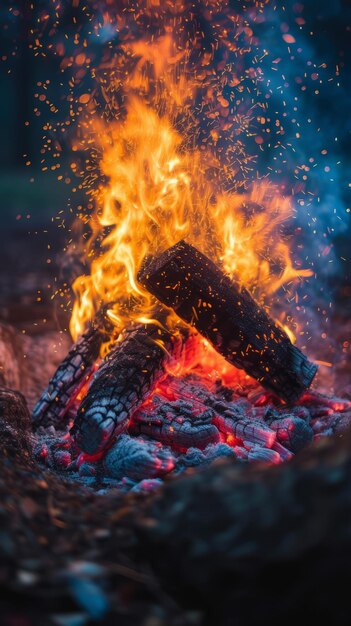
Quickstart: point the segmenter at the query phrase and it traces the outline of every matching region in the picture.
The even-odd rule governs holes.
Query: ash
[[[92,455],[83,452],[70,433],[70,425],[57,427],[52,425],[38,427],[33,444],[33,452],[37,462],[69,481],[79,482],[101,494],[114,489],[120,492],[147,493],[160,488],[164,480],[185,472],[199,471],[213,463],[227,462],[244,464],[257,463],[269,466],[291,461],[297,453],[324,437],[339,436],[351,425],[351,401],[326,396],[310,390],[293,407],[287,407],[276,397],[251,384],[236,391],[223,385],[220,380],[213,384],[193,374],[180,378],[167,374],[159,383],[153,393],[131,416],[124,432],[117,435],[104,450]]]

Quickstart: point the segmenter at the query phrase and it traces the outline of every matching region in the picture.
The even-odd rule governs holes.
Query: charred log
[[[214,417],[213,422],[222,433],[228,436],[229,435],[244,442],[250,442],[270,449],[274,445],[276,438],[276,433],[261,421],[245,418],[238,418],[235,414],[228,411],[228,415],[222,415],[218,414]]]
[[[183,339],[174,337],[159,323],[134,325],[121,334],[120,339],[107,356],[102,365],[96,373],[87,394],[80,407],[73,428],[71,432],[80,448],[88,454],[94,454],[107,446],[113,437],[124,431],[132,414],[141,404],[152,390],[156,382],[164,372],[164,369],[172,354],[176,353],[181,346]]]
[[[287,402],[294,402],[311,383],[317,371],[317,366],[309,361],[299,349],[293,345],[287,335],[254,300],[245,288],[241,289],[208,258],[186,242],[181,241],[157,258],[149,260],[142,268],[138,276],[139,281],[166,306],[173,308],[182,319],[196,328],[226,359],[237,367],[243,369],[257,380],[266,388],[276,394]]]
[[[95,363],[99,356],[102,343],[108,340],[112,330],[112,326],[105,314],[105,309],[97,315],[88,328],[71,348],[66,357],[59,366],[34,409],[32,416],[34,428],[52,425],[59,426],[79,391],[91,374]]]

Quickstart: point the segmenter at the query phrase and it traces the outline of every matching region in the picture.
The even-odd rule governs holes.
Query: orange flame
[[[293,267],[288,244],[282,236],[282,226],[292,214],[291,199],[282,197],[267,181],[256,182],[248,192],[239,194],[220,191],[212,175],[214,168],[219,166],[213,154],[193,146],[189,130],[191,126],[187,106],[196,91],[198,78],[191,81],[188,75],[178,72],[185,62],[185,55],[174,44],[169,34],[151,42],[137,42],[129,46],[128,53],[137,59],[134,69],[126,78],[124,87],[126,94],[125,115],[109,124],[94,116],[82,126],[99,156],[99,171],[106,181],[95,192],[95,209],[88,220],[92,234],[86,248],[86,254],[90,262],[90,274],[78,277],[73,286],[76,297],[70,325],[72,335],[75,339],[83,330],[87,322],[102,303],[113,303],[108,314],[119,330],[131,319],[151,319],[154,300],[136,281],[137,272],[146,256],[157,254],[184,238],[222,265],[225,271],[261,299],[294,280],[311,274],[310,270],[298,270]],[[189,124],[177,124],[177,116],[181,112]]]

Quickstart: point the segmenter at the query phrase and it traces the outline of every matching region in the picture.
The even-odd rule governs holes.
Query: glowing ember
[[[108,448],[91,455],[82,452],[69,434],[62,434],[52,426],[38,429],[35,453],[38,462],[97,489],[116,487],[122,491],[147,491],[162,485],[162,478],[169,473],[177,474],[191,467],[206,467],[215,460],[228,458],[237,463],[255,462],[270,466],[291,460],[295,454],[316,440],[335,434],[339,435],[351,425],[351,402],[331,398],[309,391],[294,408],[283,406],[277,399],[262,393],[254,382],[243,386],[228,387],[208,377],[204,377],[200,369],[199,374],[180,375],[166,374],[159,382],[152,394],[131,417],[124,433],[111,439]],[[157,478],[158,483],[148,482]]]

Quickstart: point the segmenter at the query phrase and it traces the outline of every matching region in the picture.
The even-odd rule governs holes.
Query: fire
[[[244,371],[237,368],[232,365],[212,347],[209,342],[198,334],[194,333],[187,341],[186,345],[180,357],[176,360],[167,365],[166,372],[170,375],[179,378],[190,373],[199,375],[204,384],[208,383],[210,389],[216,381],[221,380],[224,385],[235,388],[248,388],[256,383]]]
[[[310,274],[309,270],[294,269],[288,242],[282,235],[283,226],[293,213],[290,198],[284,197],[266,181],[258,181],[247,191],[240,193],[222,190],[212,172],[221,167],[217,157],[210,149],[199,149],[196,143],[197,126],[194,120],[194,137],[187,104],[196,94],[199,78],[186,73],[186,56],[168,34],[152,41],[138,41],[129,45],[127,53],[137,59],[133,69],[125,78],[124,90],[125,96],[124,110],[118,119],[108,122],[95,114],[82,124],[85,146],[93,146],[98,158],[98,170],[102,181],[94,192],[95,208],[89,216],[90,236],[85,252],[90,262],[90,274],[79,277],[74,284],[75,299],[70,328],[74,340],[83,331],[87,322],[102,303],[110,303],[109,315],[119,331],[131,320],[150,320],[153,314],[154,300],[137,282],[136,275],[146,256],[158,254],[182,239],[186,239],[221,265],[229,275],[263,301],[283,285]],[[106,99],[112,98],[113,89],[104,88]]]

